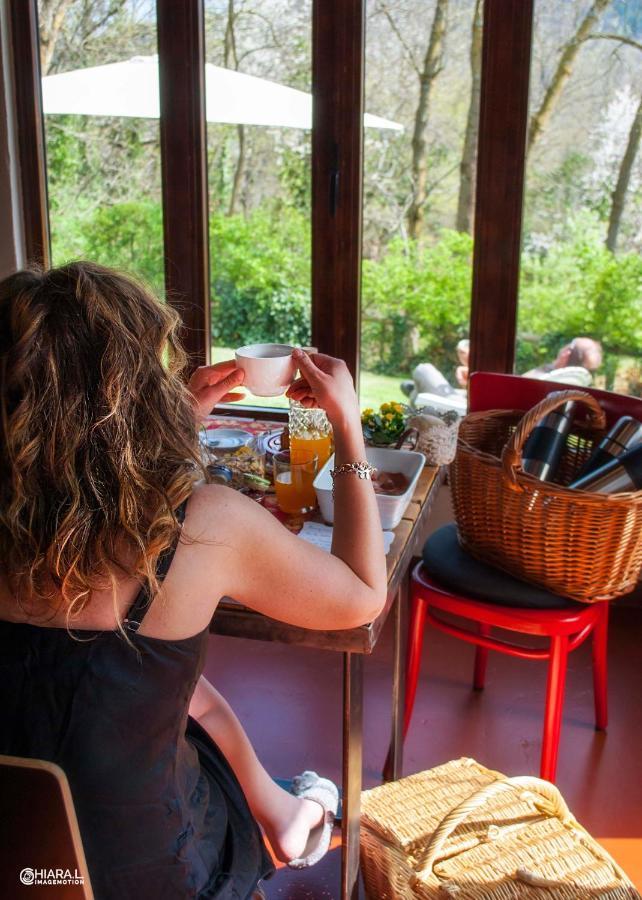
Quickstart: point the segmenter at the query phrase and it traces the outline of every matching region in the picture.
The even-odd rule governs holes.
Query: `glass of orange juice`
[[[274,455],[273,459],[274,481],[277,503],[282,512],[290,514],[302,514],[312,511],[316,505],[316,497],[313,482],[318,469],[318,456],[309,449],[292,449],[288,451],[282,451]]]

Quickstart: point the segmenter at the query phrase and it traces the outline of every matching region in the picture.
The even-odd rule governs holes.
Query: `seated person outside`
[[[602,365],[603,354],[601,344],[596,340],[586,337],[576,337],[568,344],[561,348],[556,358],[553,362],[539,366],[525,373],[523,377],[544,379],[553,381],[557,380],[570,383],[577,383],[583,386],[589,386],[592,382],[592,373]]]
[[[278,858],[299,867],[315,861],[329,845],[328,813],[321,794],[305,787],[295,796],[280,788],[262,767],[240,723],[222,697],[203,676],[211,620],[220,598],[228,595],[273,618],[309,629],[350,629],[372,620],[384,606],[387,587],[382,534],[372,482],[345,473],[336,479],[333,551],[330,555],[290,533],[262,506],[227,487],[206,483],[196,428],[217,402],[238,399],[244,373],[231,362],[197,369],[187,388],[179,377],[187,359],[178,339],[179,316],[133,280],[93,263],[74,263],[47,272],[21,271],[0,283],[0,753],[49,760],[60,765],[69,779],[96,900],[216,898],[250,898],[273,867],[262,840],[261,826]],[[324,407],[334,429],[337,466],[366,459],[358,403],[346,364],[325,355],[296,353],[302,375],[287,392],[306,407]],[[239,678],[252,660],[238,657]]]
[[[468,339],[458,341],[456,349],[459,364],[454,372],[459,389],[450,384],[443,374],[432,363],[420,363],[413,372],[413,380],[402,382],[402,391],[407,395],[414,406],[434,405],[440,408],[445,406],[441,398],[448,398],[446,405],[464,412],[466,407],[464,390],[467,386],[469,374],[469,359],[470,343]],[[528,371],[523,377],[544,379],[582,386],[588,386],[592,383],[593,373],[601,366],[603,356],[601,344],[596,340],[586,337],[576,337],[568,344],[562,347],[554,361]]]

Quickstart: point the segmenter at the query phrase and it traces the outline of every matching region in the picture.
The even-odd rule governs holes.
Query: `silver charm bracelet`
[[[356,474],[360,480],[372,480],[372,475],[378,470],[366,461],[354,462],[346,463],[336,468],[331,470],[332,484],[332,493],[333,499],[335,495],[336,477],[345,474]]]

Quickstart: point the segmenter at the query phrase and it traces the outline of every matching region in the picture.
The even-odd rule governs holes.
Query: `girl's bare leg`
[[[202,675],[195,689],[188,713],[199,722],[218,746],[233,770],[242,788],[253,815],[265,831],[271,846],[278,859],[285,862],[300,856],[305,848],[310,830],[321,821],[323,814],[321,806],[314,801],[297,798],[276,784],[261,764],[241,724],[229,705],[222,696]]]

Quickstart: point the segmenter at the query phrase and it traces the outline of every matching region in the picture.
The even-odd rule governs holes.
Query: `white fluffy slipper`
[[[301,857],[288,862],[289,868],[298,869],[309,867],[320,861],[330,847],[331,837],[339,802],[339,793],[335,784],[327,779],[319,777],[317,773],[312,771],[306,771],[293,779],[291,791],[295,796],[314,801],[320,804],[324,811],[324,815],[322,821],[310,831],[306,846]]]

